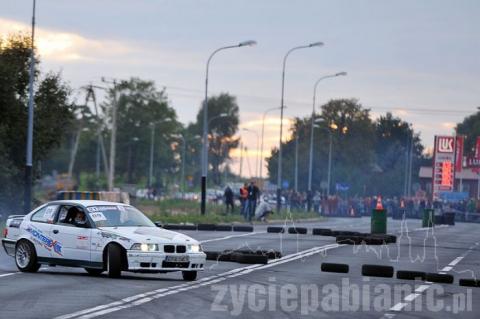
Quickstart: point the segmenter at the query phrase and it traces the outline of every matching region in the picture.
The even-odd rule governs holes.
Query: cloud
[[[35,42],[41,57],[47,60],[55,60],[63,62],[75,61],[96,61],[105,60],[117,56],[123,56],[134,51],[129,45],[120,42],[109,40],[100,40],[90,39],[74,33],[56,31],[38,27],[36,29]],[[30,34],[30,25],[12,20],[0,18],[0,36],[5,37],[10,34],[19,33]]]

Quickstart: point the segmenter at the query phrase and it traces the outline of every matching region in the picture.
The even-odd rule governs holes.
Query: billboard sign
[[[432,196],[434,200],[440,199],[440,192],[452,192],[454,189],[456,154],[455,146],[456,142],[456,138],[453,136],[435,136],[434,152],[433,156],[432,185]]]

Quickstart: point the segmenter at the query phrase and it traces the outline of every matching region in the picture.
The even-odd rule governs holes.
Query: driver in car
[[[77,227],[87,227],[87,222],[86,217],[84,212],[80,210],[76,207],[71,207],[69,210],[69,215],[74,216],[73,222],[71,223]]]

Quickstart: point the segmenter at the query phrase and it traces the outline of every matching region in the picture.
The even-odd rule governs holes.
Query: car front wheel
[[[37,272],[40,267],[40,263],[38,265],[36,252],[34,246],[29,242],[25,240],[21,240],[16,246],[15,251],[15,261],[18,269],[22,272]]]
[[[195,281],[197,277],[197,271],[182,271],[182,276],[185,281]]]
[[[108,246],[107,257],[107,268],[108,276],[111,278],[118,278],[121,276],[122,262],[122,252],[121,248],[117,245],[115,244],[111,244]]]

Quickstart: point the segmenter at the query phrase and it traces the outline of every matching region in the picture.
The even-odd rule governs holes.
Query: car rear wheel
[[[104,271],[103,269],[91,268],[85,268],[85,269],[89,275],[94,276],[98,276]]]
[[[38,265],[36,252],[34,246],[29,242],[25,240],[21,240],[15,247],[15,261],[18,269],[22,272],[36,272],[40,267],[40,263]]]
[[[185,281],[195,281],[197,277],[197,271],[182,271],[182,276]]]
[[[117,245],[113,244],[108,245],[107,258],[107,268],[108,276],[111,278],[118,278],[121,276],[122,262],[122,252],[121,248]]]

